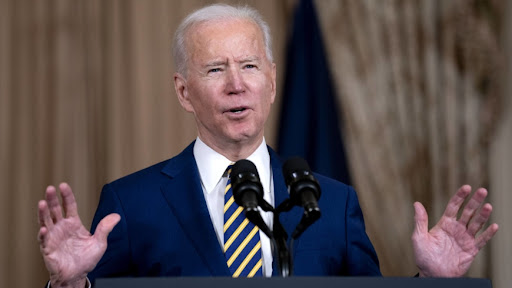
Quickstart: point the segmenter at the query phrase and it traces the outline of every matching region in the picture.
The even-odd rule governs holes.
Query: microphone
[[[308,227],[321,217],[321,212],[318,203],[321,193],[320,185],[314,176],[308,164],[304,159],[297,157],[293,157],[285,162],[282,169],[285,180],[290,196],[290,200],[293,205],[304,207],[304,213],[301,221],[292,235],[294,239],[298,238],[305,230]]]
[[[263,188],[259,178],[258,172],[254,164],[248,160],[244,159],[236,162],[233,166],[230,176],[234,200],[240,206],[244,208],[246,218],[261,229],[269,238],[273,239],[272,231],[267,226],[263,220],[257,206],[261,206],[264,211],[272,211],[273,207],[263,199]]]

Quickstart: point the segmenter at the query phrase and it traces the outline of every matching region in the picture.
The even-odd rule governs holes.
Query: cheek
[[[265,95],[261,102],[263,110],[268,113],[274,101],[274,98],[272,94],[272,90],[270,87],[266,87],[260,90],[261,95]]]
[[[207,116],[205,114],[213,113],[215,109],[216,105],[213,99],[213,95],[208,94],[203,91],[211,91],[215,90],[209,87],[204,87],[200,85],[196,85],[197,89],[191,90],[190,93],[190,102],[194,109],[196,115],[199,114],[198,116]]]
[[[255,85],[251,85],[251,89],[256,95],[260,95],[261,99],[261,103],[269,104],[273,103],[273,85],[271,79],[263,75],[258,76],[260,77],[256,77],[251,81],[256,84]],[[246,83],[250,83],[252,82],[250,81],[246,81]]]
[[[209,119],[211,120],[215,119],[215,104],[210,101],[207,99],[198,99],[198,100],[196,104],[197,107],[196,112],[202,114],[197,116],[199,116],[205,119]]]

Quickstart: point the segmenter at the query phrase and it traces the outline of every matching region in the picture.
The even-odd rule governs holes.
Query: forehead
[[[247,19],[222,19],[203,22],[193,25],[187,32],[186,42],[187,52],[192,60],[198,60],[205,57],[223,57],[228,55],[238,57],[242,57],[246,54],[259,54],[264,53],[264,46],[263,33],[257,24],[251,20]]]

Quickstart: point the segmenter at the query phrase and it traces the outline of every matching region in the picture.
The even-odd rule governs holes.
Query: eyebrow
[[[206,63],[204,66],[205,67],[219,66],[227,64],[226,63],[226,61],[222,60],[214,60],[214,61]]]
[[[240,61],[240,63],[244,63],[248,62],[259,61],[260,59],[260,57],[256,56],[250,56]]]
[[[226,65],[226,61],[224,60],[214,60],[210,62],[209,62],[204,65],[204,67],[212,67],[217,66]],[[241,63],[245,63],[249,62],[258,61],[260,60],[260,57],[256,56],[250,56],[246,58],[244,58],[238,62]]]

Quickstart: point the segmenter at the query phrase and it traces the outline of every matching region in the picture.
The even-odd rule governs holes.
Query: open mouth
[[[235,114],[240,113],[246,110],[247,109],[242,107],[240,108],[236,108],[229,110],[230,112],[235,113]]]

